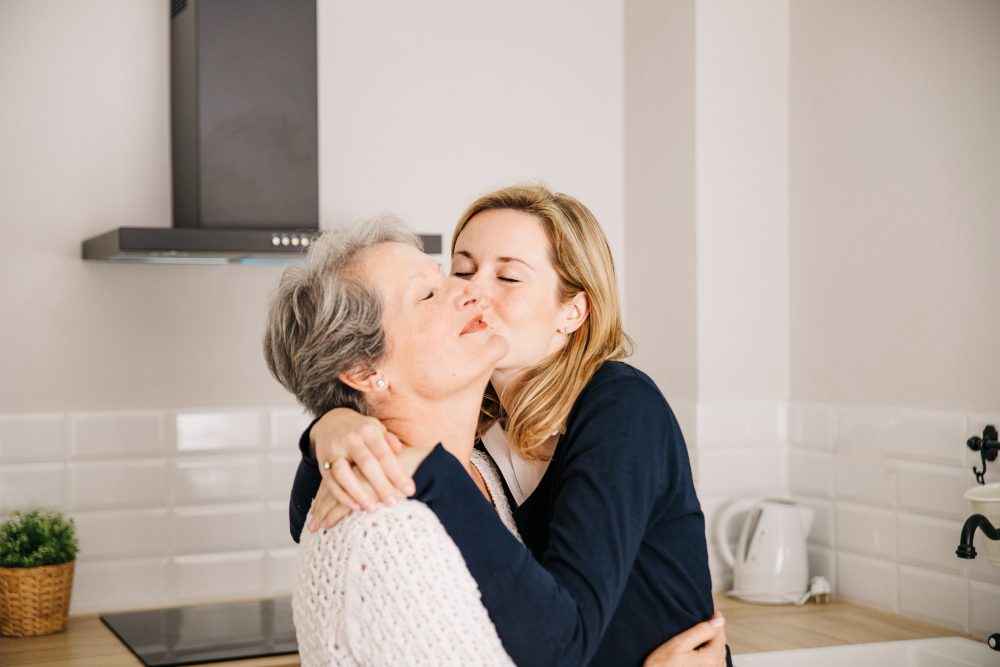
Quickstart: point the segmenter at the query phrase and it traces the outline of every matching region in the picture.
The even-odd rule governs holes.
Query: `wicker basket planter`
[[[64,631],[67,627],[75,561],[60,564],[36,567],[0,568],[0,635],[23,637],[48,634]]]

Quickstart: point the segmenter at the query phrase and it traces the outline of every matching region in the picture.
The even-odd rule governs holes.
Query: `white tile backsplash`
[[[60,413],[48,414],[0,415],[0,463],[31,461],[50,461],[63,460],[66,434],[66,417]]]
[[[70,413],[71,439],[71,456],[75,458],[165,456],[164,413],[155,411],[125,411],[117,412]]]
[[[895,484],[894,463],[887,461],[883,453],[874,447],[846,440],[840,440],[834,454],[834,497],[838,500],[845,500],[887,507],[893,507],[895,499]]]
[[[270,409],[270,445],[273,447],[297,451],[299,438],[314,418],[299,407],[282,407]]]
[[[986,637],[1000,630],[1000,586],[970,580],[969,585],[969,632],[975,636]]]
[[[206,451],[256,449],[261,446],[261,413],[256,410],[240,410],[242,411],[198,412],[176,413],[175,418],[177,452],[190,453]]]
[[[785,465],[785,451],[778,448],[741,448],[717,448],[699,449],[698,456],[699,478],[699,493],[710,495],[760,495],[781,493],[784,485],[782,471]]]
[[[903,614],[964,632],[968,631],[969,602],[968,597],[968,582],[966,578],[903,565],[899,569],[899,611]]]
[[[264,462],[267,490],[269,497],[276,500],[290,498],[293,483],[298,465],[302,456],[297,452],[286,454],[270,454],[266,456]]]
[[[48,509],[61,510],[65,508],[64,491],[66,487],[66,464],[14,464],[0,466],[0,513],[7,514],[15,510],[23,512],[32,510],[40,506]]]
[[[699,448],[714,447],[731,447],[744,446],[757,448],[774,446],[786,440],[786,426],[787,418],[784,403],[774,402],[705,402],[697,404],[698,444]]]
[[[176,460],[172,462],[171,479],[173,501],[178,504],[232,501],[257,499],[261,498],[263,492],[261,462],[261,456],[203,460]]]
[[[833,549],[810,544],[808,547],[808,565],[810,577],[821,576],[825,577],[830,584],[832,589],[836,590],[837,581],[836,570],[836,553]]]
[[[885,452],[895,457],[917,459],[923,461],[962,466],[964,463],[967,437],[965,415],[940,412],[899,409],[897,413],[897,423],[892,435],[883,445]]]
[[[177,556],[173,560],[175,594],[177,601],[216,600],[255,597],[264,591],[264,551],[250,551],[252,552],[220,553]]]
[[[146,558],[76,563],[70,610],[70,614],[128,609],[166,604],[170,601],[169,562],[168,558]]]
[[[167,463],[165,459],[131,461],[74,462],[69,464],[69,508],[74,509],[85,509],[135,507],[161,507],[167,504]]]
[[[966,518],[966,502],[963,496],[967,486],[966,479],[966,471],[962,468],[932,464],[904,462],[896,464],[896,479],[897,505],[899,509],[929,515],[960,520]]]
[[[68,510],[77,522],[81,543],[72,613],[288,594],[296,549],[288,528],[288,496],[298,459],[297,440],[312,418],[295,405],[265,408],[119,411],[0,415],[0,515],[40,506]],[[684,433],[706,520],[710,567],[715,589],[731,587],[731,572],[720,556],[713,523],[723,507],[740,498],[789,494],[816,513],[809,539],[810,574],[827,576],[841,597],[957,628],[965,624],[974,635],[996,630],[993,619],[1000,616],[1000,568],[989,567],[983,557],[963,562],[953,555],[968,508],[961,494],[974,482],[969,467],[980,460],[963,443],[989,423],[1000,425],[1000,416],[816,403],[687,401],[671,403]],[[743,522],[735,520],[729,533],[734,541]],[[1000,481],[1000,465],[988,475]]]
[[[890,611],[897,611],[897,566],[894,562],[866,557],[838,551],[836,560],[837,594],[848,600]]]
[[[826,451],[816,451],[797,449],[788,449],[788,488],[791,493],[826,498],[832,498],[834,489],[833,464],[833,453]]]
[[[284,595],[291,594],[292,590],[293,575],[296,549],[292,548],[268,550],[266,557],[266,573],[268,593],[274,595]]]
[[[968,570],[968,561],[958,558],[955,552],[958,545],[962,527],[960,522],[899,512],[898,517],[899,562],[931,568],[944,572],[965,577]]]
[[[833,449],[834,443],[834,412],[832,406],[820,404],[804,403],[792,403],[788,409],[788,438],[790,446],[825,449]]]
[[[296,544],[290,534],[289,500],[282,501],[270,501],[266,503],[267,519],[267,532],[268,546],[274,548],[294,548]]]
[[[174,508],[173,515],[175,542],[175,553],[180,554],[238,551],[264,548],[267,538],[266,524],[267,520],[266,509],[264,503],[248,503],[242,504]]]
[[[75,520],[80,549],[78,559],[84,561],[147,556],[167,556],[170,552],[171,531],[168,510],[162,507],[154,509],[73,512],[69,515]]]
[[[835,538],[838,549],[890,559],[894,559],[896,554],[896,515],[892,511],[859,505],[837,502],[835,516],[836,531]]]

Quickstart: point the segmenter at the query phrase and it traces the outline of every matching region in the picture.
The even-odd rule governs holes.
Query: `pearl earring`
[[[386,382],[385,381],[380,379],[380,380],[377,381],[377,386],[381,388],[383,388],[386,386]]]

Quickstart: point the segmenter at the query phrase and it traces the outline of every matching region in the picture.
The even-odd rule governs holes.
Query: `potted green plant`
[[[0,526],[0,634],[10,636],[34,636],[64,631],[67,626],[75,562],[79,548],[73,519],[64,517],[62,513],[39,508],[26,513],[12,511],[9,519]]]

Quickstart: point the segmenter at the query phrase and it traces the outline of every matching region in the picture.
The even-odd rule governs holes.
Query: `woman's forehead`
[[[501,258],[513,258],[523,260],[536,268],[540,260],[548,258],[550,245],[547,235],[540,221],[533,215],[514,210],[501,209],[481,212],[472,218],[463,229],[456,242],[455,249],[456,254],[467,255],[476,261],[494,260]]]

